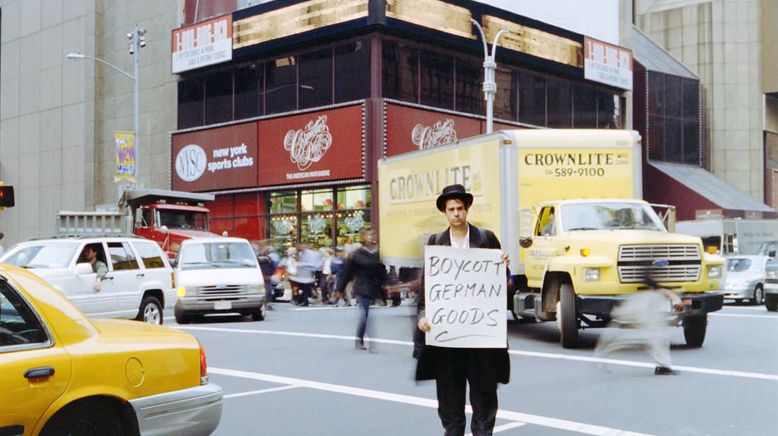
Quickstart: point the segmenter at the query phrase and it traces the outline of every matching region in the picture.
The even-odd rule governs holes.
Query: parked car
[[[249,242],[243,238],[210,237],[206,238],[195,238],[183,241],[177,257],[175,270],[178,298],[175,307],[175,316],[178,323],[182,324],[190,322],[197,316],[214,313],[238,313],[242,315],[250,315],[253,320],[258,321],[264,320],[266,299],[262,274],[254,252]]]
[[[770,257],[759,255],[751,255],[747,256],[730,256],[726,258],[727,269],[725,283],[725,299],[734,299],[739,302],[745,300],[749,300],[751,304],[760,305],[764,303],[764,291],[767,274],[766,267]]]
[[[764,290],[764,302],[768,311],[778,311],[778,262],[771,262],[767,264],[766,271],[766,280]]]
[[[163,324],[163,308],[173,307],[176,297],[173,270],[165,254],[155,242],[135,237],[103,237],[77,238],[65,238],[33,240],[17,244],[0,258],[0,262],[28,269],[44,279],[69,299],[89,317],[101,317],[135,319],[157,324]],[[108,271],[96,290],[95,285],[97,275],[85,258],[85,253],[90,247],[96,251],[98,260],[106,264]]]
[[[209,435],[218,425],[221,417],[223,392],[220,387],[208,381],[205,352],[201,344],[191,334],[159,326],[121,320],[89,319],[61,294],[32,272],[7,265],[0,265],[0,395],[0,434],[18,435],[143,434]]]

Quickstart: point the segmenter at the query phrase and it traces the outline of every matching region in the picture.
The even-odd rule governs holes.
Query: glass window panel
[[[608,129],[618,128],[619,120],[619,113],[617,104],[620,98],[608,92],[597,92],[597,124],[598,128],[610,128]]]
[[[297,215],[276,215],[270,217],[270,237],[273,242],[272,245],[278,247],[288,247],[294,245],[297,240]]]
[[[482,90],[483,72],[482,61],[479,61],[475,58],[458,58],[455,60],[456,82],[456,95],[455,110],[463,112],[481,114],[484,112],[484,102]]]
[[[302,191],[301,196],[301,211],[312,211],[333,210],[333,194],[331,189],[326,190],[306,191]]]
[[[684,119],[691,120],[697,120],[699,117],[699,82],[692,79],[684,79],[683,84],[683,111],[682,115]]]
[[[322,247],[332,247],[332,213],[315,213],[313,214],[302,214],[301,229],[301,242],[312,245],[316,249]]]
[[[261,101],[261,97],[259,93],[260,84],[262,79],[262,64],[258,65],[253,65],[244,68],[240,68],[235,71],[235,119],[251,118],[260,115]]]
[[[111,262],[114,271],[119,270],[123,270],[138,269],[138,264],[136,259],[130,248],[128,243],[122,243],[118,242],[116,243],[108,243],[108,250]]]
[[[372,203],[371,198],[371,190],[369,186],[358,186],[356,187],[340,188],[337,193],[337,199],[338,209],[347,209],[370,208]]]
[[[683,123],[683,162],[690,164],[699,165],[700,163],[699,125],[697,121],[687,121]]]
[[[220,72],[208,76],[205,81],[205,124],[219,123],[232,120],[233,114],[233,77],[231,72]]]
[[[189,80],[183,80],[178,82],[178,128],[180,129],[199,126],[203,125],[204,115],[204,104],[203,81],[200,79],[191,79]]]
[[[360,242],[360,231],[364,229],[368,229],[372,227],[370,216],[370,212],[366,210],[358,210],[356,211],[340,211],[336,213],[337,225],[337,238],[336,245],[340,246]]]
[[[547,123],[548,127],[557,128],[568,128],[572,127],[572,89],[569,82],[556,80],[547,80],[547,105],[548,119]]]
[[[165,254],[161,252],[160,248],[157,244],[149,242],[134,242],[135,246],[140,256],[145,268],[149,269],[164,268],[165,266],[162,256]]]
[[[43,343],[49,340],[46,332],[36,316],[33,310],[19,294],[19,293],[3,280],[0,283],[0,323],[4,328],[0,330],[0,348],[35,343]]]
[[[516,120],[515,103],[518,90],[514,85],[511,71],[500,69],[496,69],[495,80],[497,87],[494,103],[494,117],[498,119],[512,120]],[[480,101],[484,103],[483,94],[481,91]],[[484,113],[484,111],[478,113],[479,115]],[[480,81],[478,84],[481,85]]]
[[[453,75],[454,71],[453,64],[453,57],[429,51],[423,50],[420,53],[421,64],[420,83],[421,104],[442,108],[453,109]]]
[[[664,74],[656,72],[649,71],[648,83],[649,115],[664,115],[664,93],[665,87],[664,78]]]
[[[582,86],[576,86],[574,89],[574,115],[573,120],[575,128],[597,128],[597,106],[596,91],[590,88]]]
[[[405,101],[413,102],[417,102],[418,98],[418,50],[401,43],[389,41],[384,41],[382,53],[383,60],[382,83],[383,88],[382,92],[383,97]]]
[[[265,97],[265,113],[269,114],[290,111],[297,109],[297,71],[296,58],[292,56],[279,58],[266,63],[265,74],[265,87],[263,94]]]
[[[272,193],[270,197],[270,209],[271,213],[297,212],[297,192],[282,192],[280,193]]]
[[[665,110],[665,116],[677,118],[681,116],[682,112],[682,99],[683,93],[682,80],[680,77],[671,75],[666,75],[665,84],[665,99],[666,103]]]
[[[519,77],[519,121],[525,123],[540,126],[546,126],[546,110],[545,79],[541,77],[536,76],[525,73],[518,73]]]
[[[664,119],[657,116],[649,116],[649,129],[648,133],[649,147],[649,158],[655,160],[664,160],[664,138],[663,134],[664,128]]]
[[[369,40],[359,40],[335,47],[335,103],[343,102],[367,98],[370,96],[370,82],[371,78],[370,63],[370,44]]]
[[[681,121],[676,119],[667,118],[665,119],[664,132],[664,148],[665,156],[664,160],[671,162],[682,162],[682,134]]]
[[[332,104],[333,98],[332,94],[333,86],[333,52],[331,48],[329,48],[305,54],[299,56],[299,109],[305,108],[321,106]]]

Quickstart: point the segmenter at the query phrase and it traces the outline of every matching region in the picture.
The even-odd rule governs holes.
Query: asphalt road
[[[601,330],[583,331],[583,347],[572,351],[560,348],[555,323],[508,323],[511,364],[511,383],[499,388],[500,411],[494,433],[502,435],[554,435],[579,434],[602,435],[778,435],[778,419],[774,413],[778,399],[778,315],[760,307],[728,306],[709,317],[708,335],[702,349],[686,348],[681,329],[671,330],[673,366],[682,372],[676,376],[654,376],[651,360],[641,352],[627,352],[606,360],[594,358],[593,349]],[[412,307],[405,306],[372,310],[376,353],[355,350],[353,337],[358,315],[357,309],[314,306],[305,309],[279,303],[262,323],[227,317],[209,318],[182,328],[198,337],[207,349],[210,379],[224,388],[224,411],[216,435],[442,435],[436,409],[434,383],[416,384],[411,377],[416,362],[411,356]],[[177,326],[171,316],[166,318],[167,325]]]

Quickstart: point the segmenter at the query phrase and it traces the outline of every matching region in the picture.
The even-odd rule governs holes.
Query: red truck
[[[194,193],[156,189],[129,189],[123,193],[116,208],[108,211],[61,211],[57,213],[56,232],[57,236],[93,236],[97,235],[112,236],[134,234],[157,242],[171,259],[175,258],[182,240],[200,236],[217,236],[210,232],[208,218],[209,211],[204,203],[215,200],[213,194]]]

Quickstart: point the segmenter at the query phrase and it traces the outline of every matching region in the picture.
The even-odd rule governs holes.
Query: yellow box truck
[[[394,156],[378,161],[379,180],[380,250],[385,263],[399,267],[421,267],[424,244],[430,234],[442,231],[447,223],[433,203],[444,186],[460,182],[476,197],[468,217],[473,224],[494,230],[511,259],[510,266],[517,289],[508,305],[514,317],[557,322],[563,347],[577,347],[579,328],[604,327],[611,319],[611,309],[629,295],[645,289],[647,275],[681,297],[686,309],[672,321],[683,327],[687,345],[698,348],[703,344],[707,326],[707,313],[721,309],[724,258],[704,252],[700,238],[670,233],[653,207],[642,199],[640,135],[632,130],[514,130],[473,137],[451,145]]]

